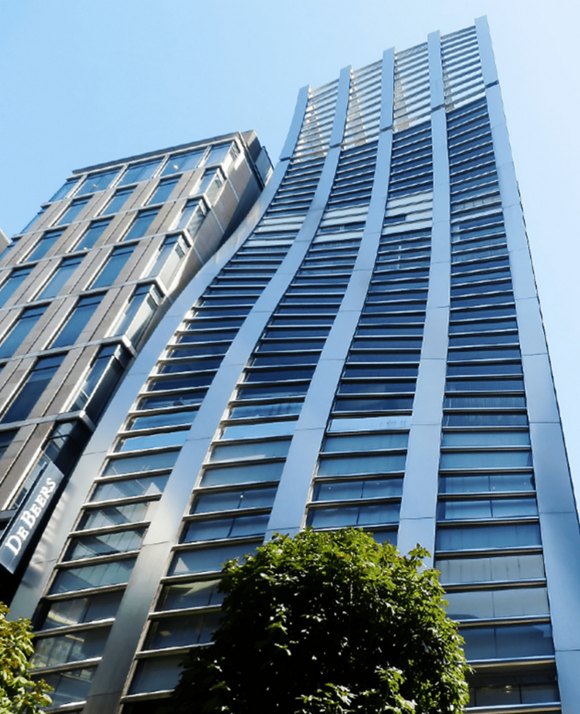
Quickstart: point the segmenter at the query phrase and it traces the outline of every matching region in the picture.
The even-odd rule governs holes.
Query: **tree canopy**
[[[29,672],[30,666],[29,659],[33,653],[32,634],[32,629],[29,621],[23,618],[13,621],[7,620],[8,608],[5,604],[0,603],[0,714],[40,714],[45,706],[51,703],[48,693],[51,689],[44,681],[32,681]]]
[[[428,714],[462,712],[467,700],[466,665],[456,625],[445,615],[443,593],[436,570],[421,568],[427,552],[419,547],[404,557],[391,544],[378,544],[370,535],[355,529],[332,532],[304,531],[295,537],[277,536],[240,563],[231,561],[225,566],[221,588],[225,594],[221,624],[210,647],[196,648],[189,657],[172,705],[174,712],[204,714],[257,714],[261,712],[285,714]]]

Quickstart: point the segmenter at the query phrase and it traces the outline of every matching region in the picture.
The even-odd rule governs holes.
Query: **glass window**
[[[122,315],[119,323],[114,330],[114,334],[119,335],[124,335],[133,341],[133,343],[137,343],[145,331],[157,309],[161,300],[161,295],[155,286],[147,285],[139,285],[135,289]]]
[[[196,514],[235,510],[243,510],[257,508],[266,508],[272,505],[276,492],[276,487],[269,487],[265,488],[247,488],[216,492],[202,493],[197,495],[190,512]]]
[[[119,500],[141,496],[156,496],[162,493],[168,477],[167,475],[161,475],[127,479],[122,479],[98,484],[95,489],[91,497],[91,501]]]
[[[85,700],[88,694],[94,674],[96,668],[74,668],[76,669],[60,671],[53,673],[46,674],[42,677],[55,690],[50,693],[53,706],[61,706],[75,702]]]
[[[159,209],[155,208],[141,210],[137,213],[128,231],[123,238],[124,241],[128,241],[133,239],[140,238],[147,234],[151,225],[158,214]]]
[[[6,302],[16,291],[22,284],[26,278],[32,273],[32,267],[21,267],[19,268],[14,268],[8,275],[0,287],[0,306],[3,306]]]
[[[440,558],[436,560],[435,566],[441,573],[441,583],[450,584],[521,581],[532,580],[542,580],[545,576],[542,554],[523,554],[521,555],[498,555],[486,557],[464,558]]]
[[[155,428],[159,427],[185,425],[190,425],[193,421],[197,411],[188,408],[175,411],[135,417],[126,428],[134,430]]]
[[[187,526],[182,536],[182,542],[188,542],[263,535],[266,530],[270,515],[253,515],[241,515],[233,517],[219,518],[192,521]]]
[[[221,144],[212,146],[205,162],[207,166],[211,166],[221,164],[228,155],[230,151],[231,143]]]
[[[100,414],[106,405],[109,397],[117,383],[128,360],[128,355],[125,350],[114,345],[106,345],[99,349],[96,357],[93,361],[86,376],[68,409],[70,411],[85,409],[92,419],[96,414]],[[90,404],[94,396],[96,405]]]
[[[440,477],[440,493],[482,493],[495,491],[499,492],[532,491],[534,486],[532,473],[513,473],[486,474],[462,473],[455,475],[448,475]]]
[[[240,439],[247,438],[292,435],[296,426],[296,420],[289,421],[271,421],[254,424],[246,424],[227,426],[222,430],[221,439]]]
[[[81,263],[83,258],[78,256],[70,256],[62,259],[58,265],[52,276],[38,296],[38,299],[42,299],[55,297],[66,283],[76,269]]]
[[[67,180],[55,193],[49,200],[49,202],[60,200],[65,197],[69,196],[73,189],[79,182],[79,178],[75,177]]]
[[[159,183],[147,202],[148,205],[163,203],[168,200],[179,180],[178,178],[168,178],[159,180]]]
[[[205,486],[230,485],[257,482],[278,481],[280,477],[284,464],[280,462],[264,463],[252,464],[244,466],[239,465],[227,467],[207,468],[203,476],[201,485]]]
[[[461,620],[478,619],[493,619],[507,617],[532,616],[545,616],[549,614],[549,610],[546,587],[537,588],[520,588],[489,590],[480,590],[465,592],[450,592],[445,596],[448,603],[447,614],[452,618]]]
[[[89,588],[127,583],[135,562],[135,558],[83,566],[59,570],[51,589],[51,593],[71,592]]]
[[[192,170],[197,167],[200,159],[205,154],[205,148],[194,150],[177,154],[172,154],[163,170],[162,175],[164,176],[169,174]]]
[[[292,402],[276,401],[278,402],[233,407],[230,411],[230,418],[272,417],[299,414],[302,407],[302,402]]]
[[[79,528],[83,529],[104,528],[108,528],[139,523],[150,520],[152,514],[158,502],[149,500],[125,505],[105,506],[98,508],[89,508],[85,509],[79,523]]]
[[[48,252],[57,242],[64,232],[64,229],[58,229],[54,230],[46,231],[42,236],[31,253],[27,256],[27,261],[31,262],[43,258]]]
[[[89,174],[85,179],[83,183],[77,192],[78,197],[79,196],[103,190],[108,187],[119,173],[119,169],[116,168],[105,171]]]
[[[146,472],[161,469],[168,469],[172,468],[178,455],[179,451],[156,452],[121,458],[109,459],[108,463],[102,475],[121,475],[136,472]]]
[[[103,294],[98,295],[91,295],[79,298],[75,306],[69,315],[67,320],[53,341],[50,347],[62,347],[74,344],[83,330],[85,329],[102,300]]]
[[[111,219],[105,219],[90,223],[87,229],[81,238],[74,250],[87,250],[93,247],[105,230],[111,223]]]
[[[359,454],[351,457],[325,457],[321,458],[318,469],[318,476],[328,476],[347,475],[359,473],[379,473],[403,471],[405,467],[406,454],[378,454],[374,455],[364,454]]]
[[[508,468],[527,467],[532,466],[532,456],[531,451],[524,450],[520,451],[491,451],[473,451],[461,453],[441,453],[440,469],[467,468]]]
[[[0,432],[0,458],[2,458],[11,444],[18,431],[17,429],[13,430],[5,431]]]
[[[471,526],[447,528],[438,528],[435,547],[439,550],[451,550],[489,549],[536,546],[541,545],[539,526],[535,524],[508,524],[504,525]]]
[[[57,636],[36,638],[35,651],[31,661],[34,668],[51,667],[66,663],[88,659],[100,656],[104,648],[109,631],[109,627],[100,627],[82,631],[77,630],[73,633]]]
[[[377,498],[390,498],[400,496],[402,492],[402,478],[392,478],[390,479],[360,479],[344,481],[328,482],[330,483],[320,482],[314,486],[313,501],[330,501],[355,500]]]
[[[45,311],[47,306],[43,305],[38,307],[32,307],[24,309],[8,331],[0,344],[0,359],[11,357],[29,334]]]
[[[158,649],[207,643],[211,641],[214,631],[218,627],[221,617],[221,612],[205,612],[179,616],[169,617],[153,621],[149,630],[144,647],[148,649]]]
[[[508,518],[532,516],[537,516],[537,506],[534,498],[521,498],[515,499],[507,498],[487,499],[441,501],[438,506],[438,516],[441,520],[497,518]]]
[[[0,421],[4,423],[26,419],[29,415],[40,397],[62,363],[63,355],[44,357],[38,359],[3,416]]]
[[[149,179],[153,176],[157,168],[161,163],[160,159],[152,159],[152,160],[131,164],[129,165],[119,181],[119,185],[123,185],[135,183]]]
[[[67,550],[65,557],[66,560],[75,560],[83,558],[96,557],[104,555],[111,555],[139,549],[145,532],[145,528],[139,528],[104,534],[79,537],[73,539]]]
[[[183,446],[189,432],[186,428],[181,430],[163,431],[140,436],[128,437],[120,440],[114,450],[120,452],[151,449],[155,448]]]
[[[113,284],[128,261],[134,251],[134,245],[128,246],[118,246],[113,249],[100,271],[94,279],[90,288],[99,288],[108,287]]]
[[[128,198],[133,192],[133,188],[122,188],[116,190],[112,197],[103,210],[101,211],[102,215],[109,215],[121,211]]]
[[[406,448],[408,441],[408,432],[398,432],[396,433],[352,434],[347,435],[327,436],[323,443],[323,451],[327,452],[359,450],[374,450],[399,448]]]
[[[97,621],[114,617],[120,603],[123,592],[117,592],[97,594],[90,597],[83,597],[58,601],[51,603],[43,623],[42,629],[71,626],[82,623]]]
[[[496,659],[526,657],[546,655],[551,656],[554,652],[550,624],[527,624],[520,625],[474,628],[462,628],[460,633],[465,639],[465,653],[468,660]]]
[[[197,232],[207,213],[207,210],[203,201],[198,199],[189,199],[186,203],[179,218],[177,223],[174,228],[178,230],[182,230],[187,229],[192,236]]]
[[[218,605],[223,601],[223,593],[218,592],[219,580],[203,580],[190,583],[178,583],[166,586],[162,591],[161,597],[158,605],[158,609],[165,610],[180,609]]]
[[[310,509],[307,524],[314,528],[333,528],[349,526],[382,525],[394,524],[398,522],[400,503],[383,503],[381,504],[368,504],[356,506],[347,506]]]
[[[528,426],[527,414],[523,413],[492,413],[470,413],[463,412],[459,413],[448,413],[443,415],[443,426],[491,426],[495,427],[500,426]]]
[[[442,446],[524,446],[530,444],[529,432],[525,431],[455,431],[453,432],[445,432],[442,437]]]
[[[196,188],[196,193],[201,194],[203,193],[210,202],[214,200],[221,189],[225,182],[225,178],[219,169],[211,171],[206,171],[204,174],[199,186]]]
[[[157,276],[167,285],[171,283],[181,261],[187,251],[187,246],[183,238],[178,234],[174,234],[165,237],[151,266],[146,272],[146,276]]]
[[[262,458],[283,457],[287,454],[290,442],[286,440],[279,440],[277,441],[266,441],[248,442],[236,444],[218,445],[214,447],[210,457],[211,462]]]
[[[138,662],[129,692],[130,694],[154,692],[160,690],[170,690],[175,688],[179,680],[180,674],[183,667],[183,654],[167,657],[161,657],[154,659],[148,659]]]
[[[70,223],[76,219],[81,212],[88,204],[90,200],[90,197],[75,199],[71,202],[69,206],[61,216],[58,222],[58,225],[62,225]]]
[[[470,677],[470,706],[481,707],[503,707],[499,711],[512,705],[525,704],[558,703],[560,699],[555,668],[550,666],[532,667],[514,671],[513,664],[509,672],[503,673],[497,671],[489,672],[485,670],[472,673]]]
[[[254,549],[251,544],[245,543],[229,544],[209,548],[181,551],[175,554],[172,564],[170,568],[169,575],[175,575],[187,573],[197,573],[222,570],[221,569],[226,560],[235,559],[240,559],[245,555],[252,552]]]

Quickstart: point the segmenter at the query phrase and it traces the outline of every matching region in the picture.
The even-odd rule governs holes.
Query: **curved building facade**
[[[344,69],[336,82],[300,92],[289,135],[274,175],[241,226],[185,288],[142,349],[97,428],[22,581],[13,606],[14,614],[35,615],[38,633],[35,667],[55,688],[54,709],[80,713],[153,714],[178,681],[180,661],[189,648],[209,642],[219,615],[218,573],[224,560],[244,556],[274,533],[358,526],[406,551],[419,542],[430,550],[447,590],[450,615],[460,622],[473,672],[470,712],[575,712],[580,695],[580,624],[574,599],[579,590],[580,541],[577,516],[488,29],[483,19],[471,27],[449,35],[430,34],[425,43],[404,51],[387,51],[379,62],[359,70]]]

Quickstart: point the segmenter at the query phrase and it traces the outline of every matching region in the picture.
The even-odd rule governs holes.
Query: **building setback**
[[[237,225],[261,191],[269,165],[253,132],[229,135],[78,170],[70,177],[20,235],[16,236],[0,258],[0,536],[1,598],[10,598],[32,548],[123,372],[176,295]]]
[[[14,615],[34,615],[39,632],[34,666],[55,688],[55,709],[87,714],[153,714],[178,681],[180,661],[190,647],[208,642],[219,615],[218,573],[223,561],[252,551],[274,532],[295,533],[304,528],[361,527],[407,551],[418,542],[429,549],[448,592],[449,613],[460,622],[473,672],[471,712],[575,712],[580,698],[580,622],[574,600],[580,590],[578,522],[487,24],[479,19],[474,26],[448,35],[430,34],[426,43],[401,52],[387,51],[379,62],[359,70],[343,69],[338,80],[317,89],[302,89],[280,162],[259,200],[237,231],[184,288],[136,359],[96,429],[24,577],[13,604]]]

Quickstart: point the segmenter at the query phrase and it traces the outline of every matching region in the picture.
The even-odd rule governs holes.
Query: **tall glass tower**
[[[224,560],[249,553],[273,533],[358,526],[406,551],[419,542],[430,550],[448,592],[449,613],[460,622],[473,672],[471,712],[574,713],[580,700],[580,620],[574,598],[580,590],[580,538],[577,516],[488,29],[484,19],[450,35],[431,34],[425,43],[399,53],[389,49],[380,61],[360,70],[344,69],[337,80],[317,89],[303,88],[278,168],[244,223],[186,287],[144,347],[100,422],[21,584],[13,606],[15,614],[34,614],[39,631],[34,666],[55,688],[55,709],[87,714],[154,714],[176,683],[185,651],[208,642],[219,615],[218,573]]]

